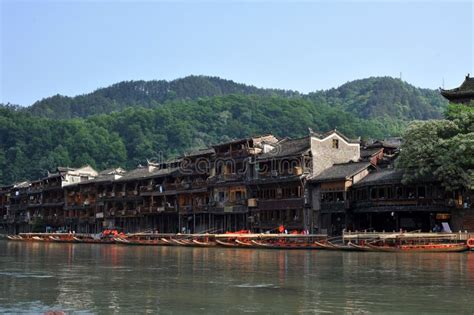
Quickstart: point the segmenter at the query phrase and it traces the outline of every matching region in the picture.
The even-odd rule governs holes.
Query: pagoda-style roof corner
[[[451,102],[456,103],[468,103],[474,99],[474,78],[470,77],[470,74],[467,74],[463,83],[459,87],[452,89],[446,90],[440,88],[440,94]]]

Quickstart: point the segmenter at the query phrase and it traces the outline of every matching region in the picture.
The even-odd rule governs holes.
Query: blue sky
[[[17,1],[1,0],[1,25],[0,102],[24,105],[30,105],[35,101],[58,93],[71,96],[85,93],[124,80],[174,79],[192,74],[214,75],[261,87],[286,88],[305,92],[336,87],[353,79],[385,75],[400,77],[418,87],[439,88],[444,80],[446,88],[457,87],[468,72],[474,74],[473,1],[457,2],[427,1],[412,3],[407,1],[371,2],[352,1],[258,2],[169,2],[149,1],[143,2],[119,1]]]

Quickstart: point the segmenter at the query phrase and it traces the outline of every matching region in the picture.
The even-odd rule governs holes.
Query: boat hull
[[[389,252],[403,252],[407,253],[416,252],[431,252],[429,253],[438,252],[462,252],[468,250],[468,245],[461,243],[457,244],[439,244],[417,245],[410,245],[388,246],[380,246],[368,244],[366,245],[370,251]]]

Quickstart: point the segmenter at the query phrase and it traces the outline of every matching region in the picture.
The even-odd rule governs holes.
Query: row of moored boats
[[[274,234],[230,233],[222,234],[160,234],[156,233],[116,234],[104,234],[46,233],[22,233],[6,237],[13,241],[36,242],[76,243],[103,244],[113,244],[151,246],[213,247],[244,248],[319,250],[369,251],[376,252],[460,252],[474,249],[474,239],[469,236],[462,238],[457,234],[425,233],[381,233],[377,234],[371,233],[352,234],[337,238],[329,238],[325,235],[308,234],[310,235]]]

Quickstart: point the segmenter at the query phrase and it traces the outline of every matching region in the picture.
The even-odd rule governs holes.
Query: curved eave
[[[445,97],[448,98],[459,98],[474,97],[474,91],[467,91],[449,90],[440,90],[440,94]]]

